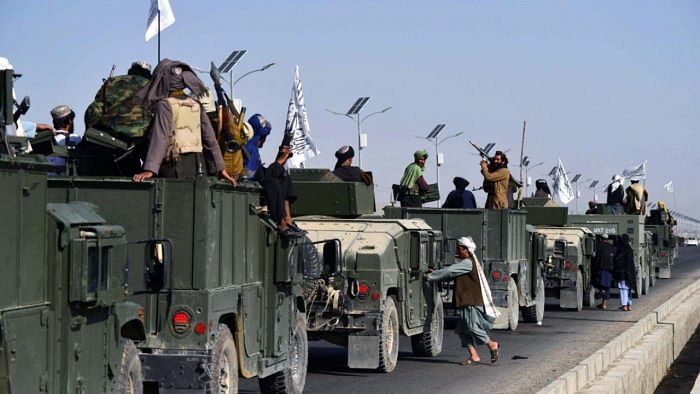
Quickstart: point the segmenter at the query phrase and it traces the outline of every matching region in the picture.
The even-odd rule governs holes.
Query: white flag
[[[554,194],[557,198],[562,204],[567,204],[574,199],[574,190],[570,182],[562,163],[560,158],[558,164],[556,171],[554,175]]]
[[[320,154],[320,152],[312,141],[310,133],[310,129],[307,112],[305,106],[304,99],[298,66],[296,66],[294,81],[289,104],[285,131],[285,135],[293,135],[291,143],[291,148],[293,155],[286,163],[287,168],[298,168],[307,159]]]
[[[664,188],[669,192],[673,192],[674,190],[673,186],[672,181],[667,182],[669,183],[664,184]]]
[[[145,35],[145,40],[148,41],[158,33],[158,15],[160,10],[160,31],[162,31],[174,23],[175,19],[169,0],[151,0],[151,2],[147,24],[147,29]]]
[[[646,176],[646,162],[647,164],[646,160],[643,164],[636,166],[629,167],[623,170],[622,174],[622,178],[623,177],[628,179],[634,177],[639,177],[644,179]]]

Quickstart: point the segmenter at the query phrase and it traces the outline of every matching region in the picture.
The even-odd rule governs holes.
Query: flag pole
[[[161,21],[159,5],[158,6],[158,16],[157,14],[158,22],[158,63],[159,63],[161,59],[160,42],[161,30],[160,21]]]

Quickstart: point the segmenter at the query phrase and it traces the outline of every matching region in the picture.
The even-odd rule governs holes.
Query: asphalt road
[[[402,337],[397,369],[389,375],[365,370],[351,370],[346,365],[346,349],[323,342],[311,342],[309,352],[310,363],[305,388],[305,393],[426,393],[431,392],[450,393],[479,392],[502,393],[531,393],[543,387],[593,353],[688,284],[700,278],[700,248],[682,247],[672,271],[672,279],[658,279],[648,295],[633,300],[632,312],[613,310],[602,311],[590,307],[578,312],[559,309],[554,300],[546,308],[543,325],[521,323],[516,331],[494,331],[491,338],[501,344],[501,358],[496,365],[488,365],[489,353],[485,346],[478,349],[484,364],[469,366],[458,365],[466,356],[466,349],[460,348],[458,336],[453,332],[454,320],[447,318],[442,354],[435,358],[421,358],[412,356],[409,337]],[[240,392],[258,392],[257,379],[242,380],[240,384]],[[620,303],[614,293],[608,307],[615,309]]]

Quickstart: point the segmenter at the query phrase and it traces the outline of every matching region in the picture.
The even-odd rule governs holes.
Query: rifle
[[[16,123],[20,117],[21,116],[25,114],[26,114],[30,107],[30,98],[29,96],[25,96],[21,102],[17,105],[17,109],[13,114],[13,121]]]
[[[475,144],[471,141],[468,142],[478,151],[478,152],[483,159],[490,163],[492,160],[492,158],[488,156],[488,154],[482,148]]]
[[[239,113],[233,103],[223,90],[221,84],[220,73],[217,67],[211,61],[210,75],[214,83],[215,89],[217,96],[217,105],[219,121],[217,127],[217,134],[219,135],[220,143],[225,152],[233,153],[242,148],[247,139],[243,131],[243,125],[245,114],[245,107]]]

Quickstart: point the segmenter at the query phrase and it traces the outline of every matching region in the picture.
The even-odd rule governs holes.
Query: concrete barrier
[[[700,279],[685,288],[641,319],[631,327],[573,368],[539,391],[542,394],[601,393],[652,393],[666,374],[667,370],[678,356],[700,322]]]

